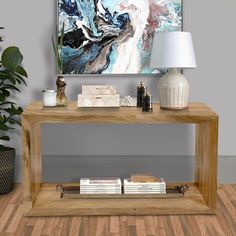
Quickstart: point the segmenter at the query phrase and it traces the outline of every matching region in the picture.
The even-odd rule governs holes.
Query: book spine
[[[166,185],[166,183],[128,183],[124,182],[124,186],[159,186]]]
[[[124,192],[124,194],[166,194],[166,192]]]
[[[130,186],[124,185],[124,187],[131,188],[162,188],[167,186],[165,185],[156,186],[144,185],[146,186],[141,185],[137,186]]]
[[[102,186],[113,187],[118,187],[123,185],[119,184],[80,184],[80,186],[96,186],[94,187],[98,186]]]
[[[80,186],[80,189],[121,189],[121,186],[113,186],[115,187],[111,186]]]
[[[118,191],[122,189],[120,188],[111,188],[113,189],[107,188],[80,188],[80,191],[97,191],[95,190],[100,191]]]
[[[102,192],[98,191],[90,191],[86,192],[88,191],[84,192],[85,191],[79,193],[82,194],[121,194],[121,191],[112,192],[106,191],[100,191]]]

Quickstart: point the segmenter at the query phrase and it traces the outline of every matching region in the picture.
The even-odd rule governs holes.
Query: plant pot
[[[8,193],[12,190],[14,183],[14,179],[15,161],[15,149],[13,148],[6,148],[2,151],[0,151],[0,194],[3,194]]]

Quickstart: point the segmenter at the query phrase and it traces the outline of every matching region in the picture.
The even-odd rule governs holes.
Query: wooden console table
[[[31,216],[55,216],[78,215],[146,215],[169,214],[214,214],[216,207],[217,175],[218,115],[203,103],[196,103],[190,104],[188,110],[174,111],[161,110],[159,104],[154,104],[154,113],[143,113],[139,108],[134,108],[122,107],[118,109],[107,108],[89,109],[78,109],[75,102],[71,102],[67,107],[47,108],[43,108],[41,102],[35,102],[26,108],[22,116],[23,155],[24,183],[24,202],[26,215]],[[56,184],[46,184],[42,183],[42,168],[40,138],[41,140],[40,129],[42,123],[82,123],[86,124],[91,123],[128,124],[159,124],[164,123],[177,124],[181,123],[196,124],[196,143],[195,176],[195,183],[189,183],[190,187],[183,198],[173,199],[141,198],[128,199],[124,198],[96,199],[61,199],[58,192],[55,191]]]

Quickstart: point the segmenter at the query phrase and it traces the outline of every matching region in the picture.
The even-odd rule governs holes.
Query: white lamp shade
[[[161,33],[156,33],[154,37],[151,56],[150,65],[151,68],[157,68],[161,69],[168,68],[193,68],[197,67],[195,57],[191,34],[187,32],[159,32]]]

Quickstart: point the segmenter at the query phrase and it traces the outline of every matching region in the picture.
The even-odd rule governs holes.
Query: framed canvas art
[[[58,39],[60,39],[60,31],[64,23],[64,37],[62,50],[63,70],[63,75],[114,74],[149,74],[153,72],[149,67],[149,63],[153,37],[156,32],[169,31],[180,31],[182,28],[182,0],[58,0]]]

